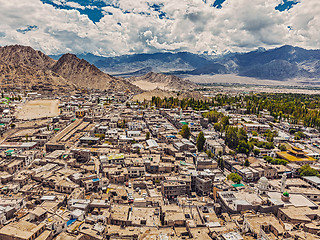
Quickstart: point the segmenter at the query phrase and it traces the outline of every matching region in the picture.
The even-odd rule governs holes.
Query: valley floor
[[[227,83],[234,84],[246,84],[261,85],[282,86],[320,86],[319,82],[317,82],[317,84],[310,85],[310,84],[307,85],[302,82],[306,82],[306,79],[292,79],[285,81],[269,80],[265,79],[261,79],[246,77],[239,76],[232,74],[219,74],[215,75],[209,75],[189,76],[185,78],[189,80],[196,83],[222,83],[229,84]],[[308,81],[312,82],[309,79],[308,80]]]

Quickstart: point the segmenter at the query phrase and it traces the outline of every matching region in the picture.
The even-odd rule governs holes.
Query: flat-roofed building
[[[298,193],[290,193],[288,198],[287,201],[284,201],[282,195],[283,197],[283,193],[279,192],[271,191],[270,190],[267,194],[269,198],[270,201],[272,201],[280,203],[285,206],[292,206],[290,205],[297,207],[308,207],[312,209],[318,209],[318,205],[311,200],[307,198],[304,194]]]
[[[244,123],[243,125],[244,129],[248,132],[256,131],[257,132],[264,132],[271,128],[270,126],[266,124],[252,123]]]
[[[24,220],[20,220],[22,221],[11,223],[9,224],[0,229],[0,239],[3,240],[33,240],[40,236],[45,230],[46,226],[44,223],[37,224],[30,223]]]
[[[306,182],[319,189],[320,189],[320,178],[317,176],[307,176],[303,177],[303,178]]]
[[[196,177],[195,186],[196,192],[201,195],[209,195],[212,191],[212,179],[208,178],[204,178]]]
[[[100,138],[98,137],[81,137],[80,140],[80,144],[93,145],[97,144],[99,142]]]
[[[15,160],[11,161],[8,165],[4,166],[4,170],[9,173],[12,174],[16,172],[21,170],[24,166],[24,162],[21,160]]]
[[[165,197],[168,199],[172,200],[176,198],[181,195],[185,195],[187,186],[185,182],[181,181],[163,181],[161,185],[161,191],[164,197]]]
[[[278,219],[272,214],[262,214],[258,215],[248,215],[244,216],[243,226],[245,231],[250,232],[254,235],[253,236],[259,239],[281,239],[285,232],[285,230],[284,225],[280,223]],[[261,238],[262,236],[260,235],[267,235],[265,236],[269,238]]]
[[[282,220],[283,221],[288,222],[292,224],[306,223],[310,223],[313,221],[311,220],[319,219],[320,215],[320,211],[317,209],[318,210],[313,210],[308,207],[307,207],[306,207],[286,206],[288,207],[280,208],[278,211],[278,218]]]
[[[0,149],[16,149],[29,150],[33,149],[37,146],[38,142],[2,142],[4,143],[0,144]]]
[[[214,140],[209,140],[211,139],[207,140],[206,139],[204,146],[205,149],[210,151],[214,154],[216,155],[220,154],[224,154],[225,152],[225,144],[222,144]]]

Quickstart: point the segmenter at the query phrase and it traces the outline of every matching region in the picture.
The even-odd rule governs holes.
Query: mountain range
[[[87,88],[116,91],[130,91],[138,93],[159,88],[163,90],[181,90],[188,91],[197,86],[193,83],[180,77],[198,75],[231,74],[261,79],[268,79],[282,81],[293,79],[304,79],[299,82],[306,84],[320,84],[318,80],[320,73],[320,50],[308,50],[296,47],[288,46],[267,50],[260,48],[258,50],[246,53],[231,53],[220,56],[199,55],[185,52],[181,53],[138,54],[116,57],[103,57],[90,54],[81,54],[77,56],[69,53],[59,56],[48,56],[27,46],[14,45],[10,46],[0,47],[0,82],[2,88],[22,88],[36,90],[45,90],[53,92],[69,92],[74,90]]]
[[[127,77],[134,76],[140,76],[152,71],[167,74],[173,74],[184,77],[190,75],[204,75],[227,74],[233,74],[241,76],[282,81],[295,78],[310,79],[310,81],[319,78],[320,70],[320,50],[310,50],[286,45],[281,47],[268,50],[262,48],[246,53],[233,53],[217,56],[212,56],[201,54],[194,54],[186,52],[173,53],[137,54],[112,57],[106,57],[96,56],[92,54],[79,54],[78,56],[97,66],[101,70],[117,76],[123,76]],[[61,56],[51,56],[56,59]]]
[[[80,59],[76,56],[72,54],[64,54],[57,60],[53,59],[41,52],[27,46],[15,45],[10,46],[0,47],[0,82],[2,87],[15,88],[22,88],[36,90],[45,90],[55,92],[62,91],[69,92],[73,90],[86,88],[106,90],[127,91],[125,90],[141,92],[141,89],[127,81],[126,79],[114,77],[103,72],[93,65],[89,63],[84,59]]]

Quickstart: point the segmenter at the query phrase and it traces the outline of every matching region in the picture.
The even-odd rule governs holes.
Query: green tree
[[[124,119],[120,122],[118,122],[118,127],[121,128],[125,128],[126,126],[126,120]]]
[[[146,140],[150,139],[150,132],[146,132]]]
[[[258,136],[258,133],[256,131],[252,131],[252,135],[254,136]]]
[[[184,138],[189,139],[189,138],[191,134],[190,130],[188,126],[189,125],[183,125],[181,131],[178,133]]]
[[[253,148],[253,144],[251,142],[247,142],[244,140],[240,140],[238,145],[236,149],[237,152],[239,153],[243,153],[248,155]]]
[[[235,156],[236,154],[236,152],[232,150],[230,150],[229,153],[230,155]]]
[[[291,128],[290,130],[289,128],[289,132],[291,135],[295,133],[296,132],[298,132],[296,130]]]
[[[303,132],[299,131],[294,134],[294,139],[296,140],[300,140],[304,138],[305,138],[305,134]]]
[[[220,156],[217,160],[218,167],[223,171],[224,171],[225,166],[225,162],[224,161]]]
[[[284,151],[288,150],[287,149],[285,144],[281,144],[281,146],[280,144],[278,148],[280,149],[278,150]]]
[[[223,114],[216,111],[216,110],[212,110],[214,111],[207,112],[202,115],[207,118],[208,118],[209,123],[217,123],[219,120],[223,115]]]
[[[222,158],[222,160],[220,164],[220,168],[223,172],[225,167],[225,162]]]
[[[225,116],[223,116],[221,120],[221,124],[222,124],[224,128],[228,125],[229,125],[229,117]]]
[[[209,158],[213,158],[214,156],[214,154],[209,150],[207,150],[205,151]]]
[[[253,152],[255,156],[259,156],[260,152],[260,150],[256,148],[257,149],[253,149]]]
[[[273,158],[269,156],[265,156],[262,158],[268,162],[270,162],[274,159]]]
[[[198,135],[196,145],[199,152],[203,151],[205,140],[204,133],[201,131]]]
[[[226,131],[225,140],[225,141],[229,148],[233,149],[237,147],[239,142],[238,136],[237,133],[238,129],[234,127],[231,127],[229,126]]]
[[[214,126],[215,131],[220,132],[222,130],[222,126],[221,123],[217,123],[219,122],[215,123],[214,122],[213,128]]]
[[[265,135],[267,141],[269,142],[273,142],[275,136],[276,137],[278,135],[277,131],[272,131],[268,129],[264,134],[264,137]]]
[[[235,183],[239,184],[242,180],[242,178],[239,174],[235,173],[230,173],[227,177],[227,179],[233,181]]]
[[[248,139],[248,138],[246,130],[243,128],[239,128],[238,131],[238,138],[240,142],[242,140],[247,141]]]
[[[299,169],[299,172],[300,176],[318,176],[319,174],[317,170],[311,167],[307,164],[303,166]]]
[[[249,167],[250,165],[250,163],[248,159],[246,159],[244,163],[244,166]]]

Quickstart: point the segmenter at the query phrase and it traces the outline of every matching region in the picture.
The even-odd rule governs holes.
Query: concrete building
[[[186,193],[186,183],[181,181],[182,182],[173,182],[163,181],[161,184],[161,192],[165,198],[172,200],[176,199],[178,196],[187,194]]]

